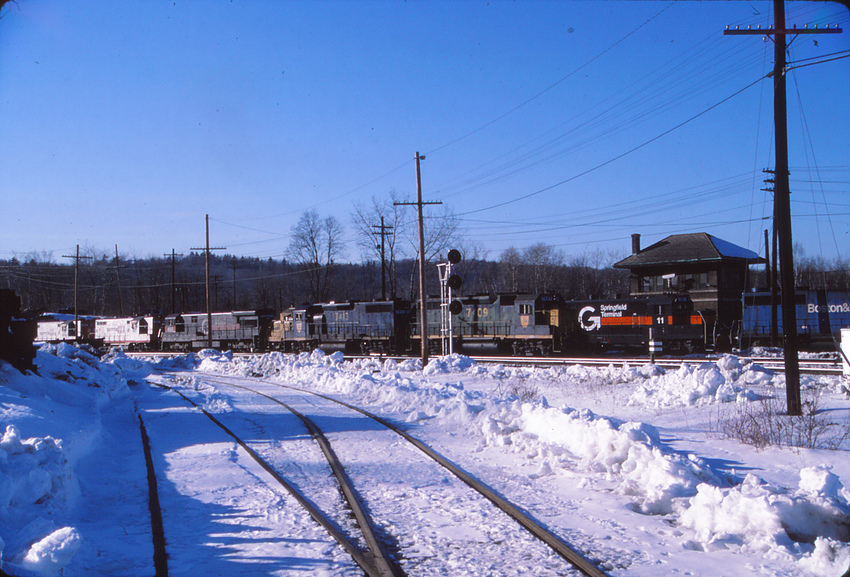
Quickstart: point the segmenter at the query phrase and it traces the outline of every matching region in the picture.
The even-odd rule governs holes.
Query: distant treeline
[[[80,261],[77,276],[77,298],[80,313],[108,316],[131,315],[152,311],[168,312],[205,311],[205,259],[202,251],[175,258],[173,265],[170,257],[133,259],[118,258],[88,249]],[[486,293],[533,293],[556,292],[568,299],[606,299],[628,296],[629,272],[610,266],[621,257],[596,253],[574,257],[569,262],[549,246],[541,244],[524,250],[508,249],[495,261],[469,257],[453,268],[464,280],[459,296]],[[213,311],[266,308],[280,311],[292,306],[316,301],[310,266],[281,259],[261,259],[212,254],[210,258],[211,300]],[[22,308],[32,313],[74,311],[75,267],[73,263],[54,263],[51,255],[30,255],[25,258],[0,261],[0,286],[15,290],[22,300]],[[325,301],[377,300],[382,298],[382,269],[380,261],[326,265],[327,285]],[[798,288],[850,291],[850,261],[839,259],[832,261],[798,255],[796,273]],[[386,272],[386,297],[415,300],[419,294],[415,260],[404,259],[393,262]],[[430,262],[426,268],[427,291],[431,295],[439,295],[439,280],[436,266]],[[766,288],[763,270],[753,270],[753,285]]]
[[[109,316],[132,315],[148,311],[183,312],[205,310],[205,258],[203,252],[175,258],[173,268],[171,258],[117,259],[113,256],[88,254],[92,258],[80,259],[77,275],[77,300],[80,313]],[[508,292],[558,292],[569,298],[607,298],[628,294],[628,272],[607,267],[595,268],[578,259],[570,263],[524,262],[517,251],[497,262],[468,258],[453,268],[463,279],[460,295]],[[266,308],[279,310],[313,301],[308,266],[283,260],[214,255],[210,257],[211,302],[213,310],[232,310]],[[47,258],[32,257],[0,261],[0,285],[13,289],[21,296],[23,309],[33,312],[72,311],[74,306],[75,266],[73,262],[58,264]],[[326,300],[341,301],[382,299],[381,262],[332,264]],[[413,300],[419,294],[416,261],[405,259],[393,263],[392,269],[386,272],[386,297]],[[436,266],[429,262],[426,271],[428,294],[439,295],[439,278]]]

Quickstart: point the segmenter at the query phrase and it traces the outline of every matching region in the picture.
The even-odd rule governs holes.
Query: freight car
[[[818,290],[798,290],[795,294],[795,308],[800,346],[808,350],[834,350],[842,328],[850,326],[850,292]],[[769,345],[771,329],[771,294],[767,292],[752,292],[743,294],[742,303],[743,313],[741,322],[733,328],[732,339],[741,348]],[[783,323],[781,309],[777,313],[777,333],[781,339]]]
[[[350,354],[405,354],[409,349],[409,331],[411,308],[408,302],[401,300],[394,301],[327,303],[292,308],[283,312],[275,322],[269,340],[269,348],[290,352],[301,352],[320,348],[326,352],[341,351]]]
[[[162,316],[152,314],[144,316],[117,318],[103,318],[95,320],[95,338],[108,346],[121,346],[131,350],[160,350],[163,324]]]
[[[273,319],[273,311],[261,310],[250,310],[212,313],[212,348],[223,350],[260,351],[266,350]],[[165,317],[161,340],[163,350],[187,351],[204,349],[208,346],[210,338],[208,318],[206,313],[183,313],[169,315]]]

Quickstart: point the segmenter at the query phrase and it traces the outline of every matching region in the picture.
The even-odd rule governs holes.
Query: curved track
[[[380,577],[413,574],[461,574],[451,567],[463,566],[465,572],[480,548],[491,548],[489,558],[497,558],[500,547],[519,547],[527,557],[536,556],[534,573],[560,575],[574,571],[597,577],[606,575],[583,556],[481,482],[396,425],[366,411],[330,397],[264,380],[196,374],[193,387],[173,386],[168,387],[196,407],[226,433],[301,504],[351,556],[367,575]],[[314,504],[328,501],[310,494],[317,477],[299,477],[287,463],[283,439],[294,434],[290,427],[287,431],[256,430],[262,423],[252,421],[250,407],[260,399],[265,403],[258,413],[269,415],[269,402],[295,415],[321,449],[363,537],[351,537],[351,523],[332,511],[322,511]],[[204,406],[210,399],[195,393],[205,387],[227,387],[234,400],[234,410],[215,415]],[[253,429],[261,435],[278,435],[281,446],[275,451],[271,443],[252,449],[259,441],[246,442],[237,429]],[[478,493],[464,497],[460,508],[457,488],[445,489],[459,480]],[[410,504],[429,510],[410,519]],[[363,443],[369,443],[371,458],[363,459]],[[412,447],[426,457],[411,458]],[[487,535],[481,535],[481,527],[492,528]],[[479,569],[479,573],[495,570],[492,566]]]

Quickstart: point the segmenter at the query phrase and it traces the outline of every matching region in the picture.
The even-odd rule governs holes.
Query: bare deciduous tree
[[[510,247],[501,253],[499,263],[499,267],[501,279],[501,285],[503,289],[509,292],[514,293],[520,292],[520,281],[521,275],[522,257],[519,250],[514,247]]]
[[[357,235],[357,243],[361,250],[361,254],[365,262],[381,262],[382,254],[380,227],[382,223],[385,228],[385,233],[383,237],[383,253],[388,295],[391,299],[396,297],[396,282],[395,267],[399,250],[398,242],[400,230],[404,229],[407,224],[403,218],[403,207],[395,204],[399,199],[395,190],[391,190],[387,198],[383,200],[373,197],[370,205],[355,203],[351,216]]]
[[[343,228],[336,218],[332,216],[321,218],[317,211],[309,210],[304,212],[298,222],[292,228],[292,235],[287,252],[294,261],[299,264],[307,280],[310,297],[314,302],[326,302],[329,293],[334,264],[344,255]]]
[[[563,253],[552,246],[544,243],[537,243],[523,250],[523,259],[529,268],[531,285],[530,291],[534,293],[540,293],[552,291],[557,291],[555,275],[555,269],[563,265],[564,259]]]

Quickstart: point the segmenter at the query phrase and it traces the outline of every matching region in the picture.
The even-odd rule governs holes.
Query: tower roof
[[[706,233],[702,232],[688,234],[672,235],[641,250],[614,264],[614,267],[628,269],[660,265],[736,260],[743,260],[750,264],[759,264],[765,262],[757,253]]]

